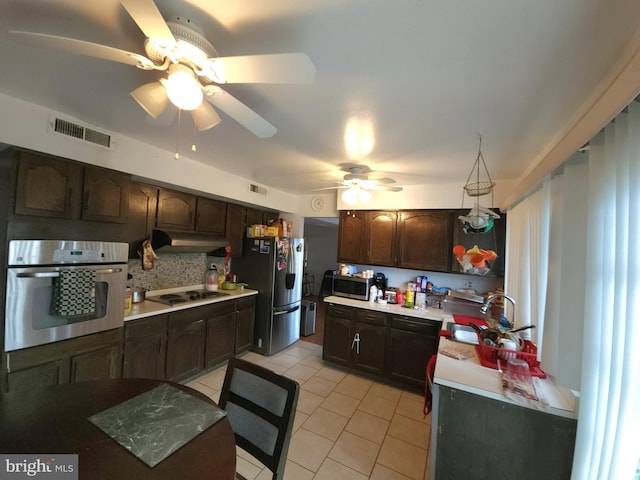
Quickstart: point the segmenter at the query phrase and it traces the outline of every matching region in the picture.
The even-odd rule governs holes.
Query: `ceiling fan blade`
[[[213,107],[207,102],[203,101],[200,106],[193,110],[191,112],[192,117],[198,131],[203,131],[211,128],[217,125],[221,120],[219,116]]]
[[[386,177],[387,178],[374,178],[370,180],[374,182],[379,185],[395,183],[397,182],[394,179]]]
[[[345,189],[349,188],[348,186],[344,185],[341,185],[337,186],[327,187],[315,189],[312,191],[321,191],[339,189]]]
[[[378,185],[370,188],[368,189],[375,190],[385,191],[394,192],[399,192],[403,190],[403,187],[395,186]]]
[[[221,72],[220,76],[227,83],[283,83],[308,84],[314,81],[316,69],[314,65],[306,54],[298,53],[290,53],[288,54],[274,54],[227,57],[218,57],[209,59],[213,64],[214,71]]]
[[[268,138],[273,136],[277,131],[276,127],[271,124],[248,107],[225,91],[214,85],[208,85],[202,89],[206,99],[213,105],[223,111],[228,115],[246,128],[260,138]]]
[[[163,44],[175,44],[175,39],[168,27],[165,21],[153,0],[120,0],[122,5],[145,35],[148,38]]]
[[[147,70],[153,69],[154,65],[152,61],[142,55],[98,44],[70,38],[46,34],[18,31],[9,31],[8,34],[11,39],[26,46],[53,48],[77,54],[123,63]]]

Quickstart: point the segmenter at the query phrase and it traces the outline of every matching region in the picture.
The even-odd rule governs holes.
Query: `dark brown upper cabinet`
[[[160,189],[158,196],[158,203],[156,224],[157,228],[171,230],[189,230],[193,231],[195,227],[197,197],[191,194],[164,189]]]
[[[381,211],[367,211],[365,238],[367,248],[366,249],[365,263],[370,265],[391,266],[395,266],[396,260],[397,212]]]
[[[243,255],[243,243],[246,231],[245,229],[246,209],[245,207],[235,204],[230,203],[227,207],[226,227],[225,238],[229,243],[232,257],[238,257]]]
[[[220,236],[225,236],[227,209],[227,204],[224,202],[198,196],[197,201],[195,230],[201,232],[209,233]]]
[[[128,215],[128,199],[130,187],[130,179],[129,175],[114,171],[88,167],[84,167],[84,180],[82,214],[82,220],[117,223],[125,223]]]
[[[366,212],[354,212],[340,211],[338,245],[338,262],[355,263],[364,263],[365,245],[363,241],[366,230]]]
[[[159,189],[149,185],[134,182],[131,185],[129,196],[129,214],[127,224],[127,241],[129,244],[129,258],[139,258],[138,252],[141,248],[143,241],[150,238],[156,221],[156,214],[158,193]]]
[[[397,244],[398,249],[396,266],[402,268],[445,272],[449,270],[452,246],[451,210],[416,210],[414,211],[403,211],[399,213],[398,221]]]
[[[80,219],[90,221],[113,223],[123,223],[127,220],[128,208],[127,204],[130,184],[130,175],[93,166],[83,166],[72,161],[35,153],[21,151],[18,155],[19,160],[16,190],[15,214],[74,220]]]

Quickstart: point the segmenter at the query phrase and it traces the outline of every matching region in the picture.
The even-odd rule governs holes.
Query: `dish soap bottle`
[[[219,275],[216,266],[212,264],[211,269],[207,272],[205,280],[205,289],[209,291],[217,291],[219,287]]]

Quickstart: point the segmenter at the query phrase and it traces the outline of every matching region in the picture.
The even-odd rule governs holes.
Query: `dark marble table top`
[[[220,414],[214,402],[203,394],[183,385],[148,379],[120,379],[59,385],[0,395],[0,453],[78,453],[80,479],[153,479],[210,478],[214,471],[216,479],[232,479],[235,473],[236,451],[234,436],[227,417],[217,418]],[[167,440],[152,446],[149,442],[140,442],[139,459],[136,453],[114,440],[117,434],[125,431],[138,432],[141,438],[161,434]],[[153,420],[148,422],[146,433],[139,425],[130,430],[126,423],[145,411],[153,417],[154,408],[158,421],[155,426]],[[99,429],[89,418],[105,421]],[[108,423],[110,435],[101,429]],[[127,411],[135,417],[118,416]],[[167,426],[173,421],[173,427]]]
[[[133,454],[152,467],[159,463],[226,415],[225,411],[210,403],[204,401],[168,384],[162,384],[150,390],[90,417],[88,419]]]

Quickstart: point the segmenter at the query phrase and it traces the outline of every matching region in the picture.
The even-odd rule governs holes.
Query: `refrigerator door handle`
[[[273,316],[285,315],[290,313],[294,312],[300,308],[299,304],[298,306],[296,306],[284,311],[279,311],[273,312]]]

